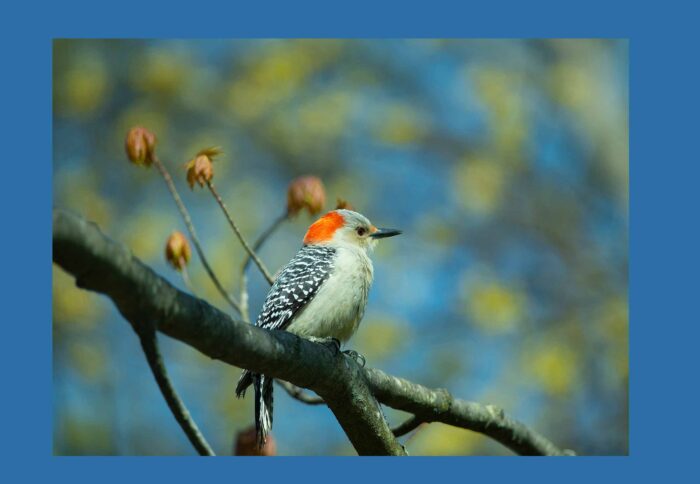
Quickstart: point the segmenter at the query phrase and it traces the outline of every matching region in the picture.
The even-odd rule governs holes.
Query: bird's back
[[[305,245],[299,251],[282,270],[270,290],[255,325],[268,329],[286,329],[293,319],[296,313],[303,309],[316,295],[323,284],[332,274],[336,257],[336,249],[328,246]]]

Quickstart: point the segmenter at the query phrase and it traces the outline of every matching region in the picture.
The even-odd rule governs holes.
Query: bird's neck
[[[373,264],[366,250],[356,245],[346,244],[348,245],[342,245],[337,248],[337,263],[353,269],[358,273],[362,275],[362,277],[368,284],[372,282],[373,276]]]

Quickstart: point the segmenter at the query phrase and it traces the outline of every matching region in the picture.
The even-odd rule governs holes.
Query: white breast
[[[287,328],[290,332],[303,336],[310,336],[318,338],[335,338],[344,342],[351,338],[357,329],[364,314],[368,293],[373,277],[373,264],[363,249],[340,247],[337,251],[332,274],[323,284],[314,298],[295,317]]]

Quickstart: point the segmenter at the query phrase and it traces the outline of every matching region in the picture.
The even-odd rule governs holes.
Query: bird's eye
[[[358,227],[356,230],[356,231],[359,236],[363,236],[366,234],[367,230],[363,227]]]

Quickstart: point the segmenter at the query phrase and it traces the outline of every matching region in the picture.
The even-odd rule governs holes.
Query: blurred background
[[[130,126],[143,125],[157,134],[159,155],[172,172],[215,270],[227,289],[236,290],[243,251],[208,192],[186,187],[184,165],[201,148],[220,145],[225,153],[215,161],[215,183],[249,241],[285,210],[287,183],[298,175],[315,174],[324,181],[330,210],[340,196],[380,226],[400,227],[405,234],[380,244],[375,255],[375,279],[363,324],[349,346],[365,355],[369,366],[430,386],[445,387],[460,398],[498,405],[560,446],[584,454],[628,454],[628,42],[623,40],[357,40],[55,41],[53,67],[54,205],[75,211],[94,222],[178,287],[185,289],[182,279],[163,259],[164,241],[174,229],[186,231],[157,171],[131,165],[124,154],[124,138]],[[193,455],[193,450],[160,395],[132,329],[105,297],[75,289],[73,278],[53,266],[54,454]],[[162,350],[173,382],[217,454],[231,454],[236,433],[253,423],[253,399],[237,400],[233,392],[240,370],[207,358],[179,342],[161,336]],[[329,409],[297,402],[276,388],[274,434],[279,455],[355,454]],[[412,455],[509,454],[505,448],[476,433],[432,423],[401,439]],[[297,252],[311,218],[305,213],[284,224],[260,254],[274,272]],[[224,311],[230,310],[194,257],[189,269],[196,293]],[[250,268],[251,310],[255,319],[268,288],[254,267]],[[391,424],[398,424],[406,415],[386,409]]]

